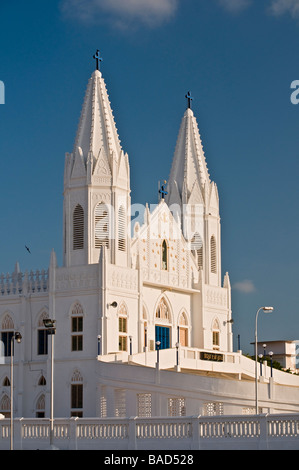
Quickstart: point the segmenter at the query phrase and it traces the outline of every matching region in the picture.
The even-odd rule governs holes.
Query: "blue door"
[[[168,327],[156,326],[155,328],[156,342],[159,341],[160,341],[160,349],[166,349],[170,347],[170,330]]]

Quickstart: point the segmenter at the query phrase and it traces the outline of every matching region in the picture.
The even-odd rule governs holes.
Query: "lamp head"
[[[54,320],[47,318],[45,319],[43,319],[43,321],[45,328],[53,328],[55,323],[55,320]]]
[[[270,306],[266,306],[262,308],[264,312],[268,313],[272,313],[274,309],[274,307]]]
[[[15,334],[15,338],[17,342],[17,343],[21,343],[22,337],[21,333],[17,332]]]

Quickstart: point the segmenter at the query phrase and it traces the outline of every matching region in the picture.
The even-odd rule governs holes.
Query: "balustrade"
[[[254,449],[266,448],[273,449],[299,449],[299,414],[281,415],[216,416],[210,417],[197,416],[193,417],[143,418],[107,418],[103,419],[89,418],[55,419],[54,432],[54,445],[61,449],[104,449],[112,445],[115,450],[119,449],[130,448],[130,443],[134,443],[135,449],[163,449],[167,450],[186,449],[223,449],[227,448]],[[16,419],[14,429],[15,449],[40,449],[49,447],[49,419]],[[8,449],[10,437],[10,419],[1,419],[0,424],[0,450]]]

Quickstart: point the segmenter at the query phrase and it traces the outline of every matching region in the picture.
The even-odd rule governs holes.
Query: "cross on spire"
[[[161,194],[162,199],[165,199],[165,197],[168,193],[165,189],[165,185],[167,184],[166,179],[161,186],[161,188],[159,190],[159,194]]]
[[[100,68],[100,63],[103,59],[101,58],[99,50],[97,50],[95,55],[93,57],[96,61],[96,70],[98,70],[99,72]]]
[[[191,103],[193,99],[193,96],[192,98],[191,94],[189,90],[188,92],[185,96],[185,97],[188,101],[188,108],[191,109]]]

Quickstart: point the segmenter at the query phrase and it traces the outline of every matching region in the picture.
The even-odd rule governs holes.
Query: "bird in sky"
[[[29,248],[25,245],[26,250],[31,254],[31,252]]]

